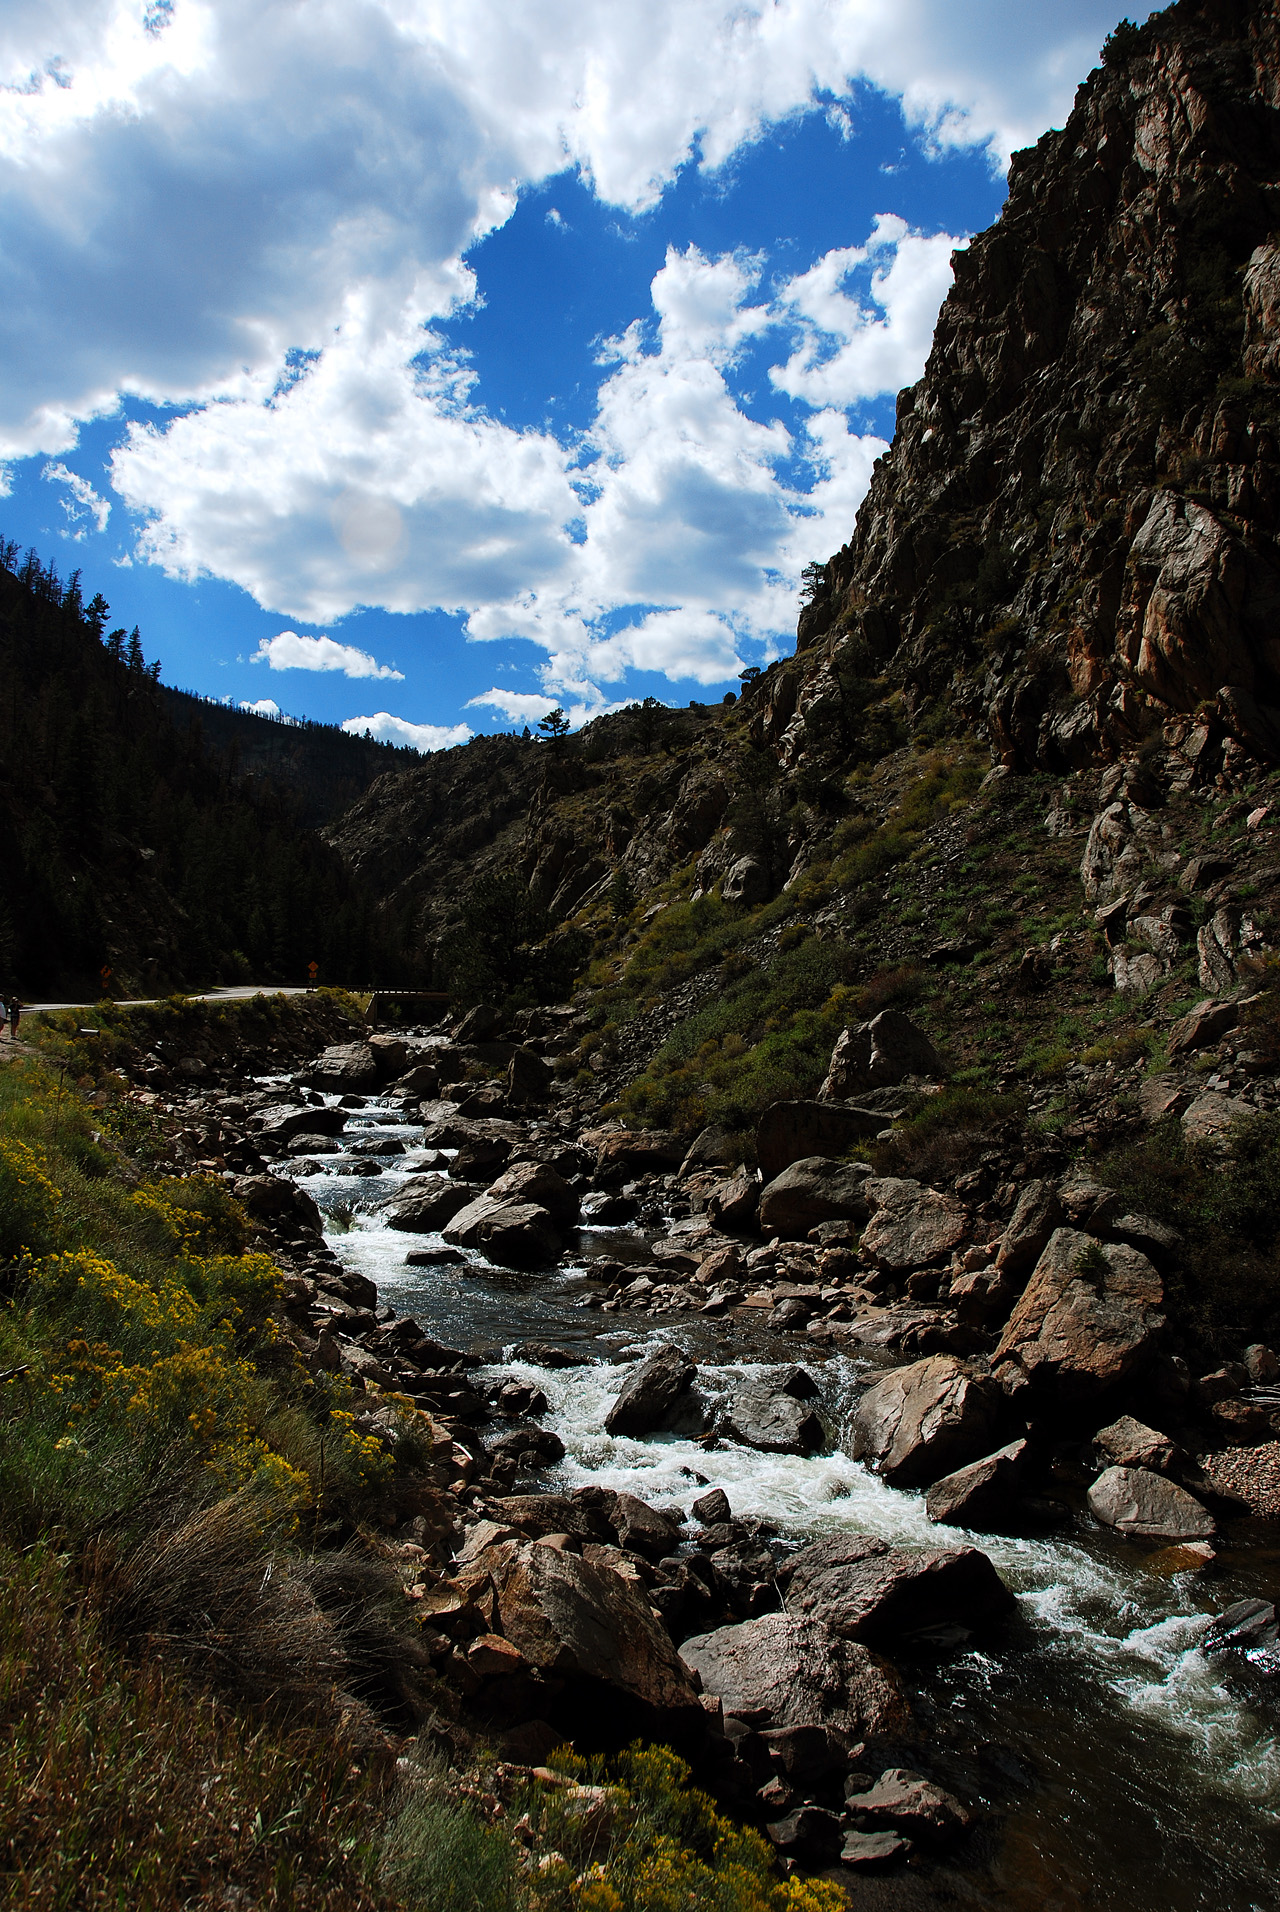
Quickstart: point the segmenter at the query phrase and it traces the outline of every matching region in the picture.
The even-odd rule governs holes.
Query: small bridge
[[[430,1009],[439,1010],[447,1007],[451,1000],[450,992],[379,989],[369,992],[369,1001],[364,1020],[373,1027],[386,1019],[393,1019],[397,1011],[401,1017],[407,1012]]]

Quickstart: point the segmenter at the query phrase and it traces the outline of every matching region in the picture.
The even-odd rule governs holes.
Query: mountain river
[[[927,1663],[897,1662],[913,1689],[943,1784],[949,1759],[995,1810],[953,1858],[853,1882],[854,1904],[871,1908],[969,1907],[1018,1912],[1275,1912],[1280,1903],[1280,1688],[1226,1657],[1207,1660],[1196,1648],[1207,1615],[1244,1596],[1280,1597],[1280,1551],[1272,1530],[1246,1521],[1226,1531],[1211,1570],[1163,1575],[1150,1569],[1151,1552],[1097,1528],[1085,1514],[1047,1538],[972,1535],[928,1522],[921,1493],[892,1490],[839,1450],[805,1459],[669,1436],[612,1439],[601,1431],[605,1414],[635,1356],[659,1339],[676,1339],[698,1358],[703,1391],[726,1390],[759,1365],[802,1359],[819,1383],[830,1424],[843,1430],[868,1367],[795,1336],[685,1316],[665,1326],[584,1309],[592,1255],[642,1259],[646,1239],[639,1231],[583,1229],[570,1264],[548,1274],[516,1275],[469,1254],[459,1267],[407,1268],[406,1253],[440,1239],[380,1228],[376,1211],[412,1169],[420,1133],[393,1106],[372,1101],[348,1120],[346,1140],[394,1137],[407,1148],[375,1178],[339,1174],[340,1155],[300,1164],[342,1262],[377,1281],[381,1298],[444,1342],[487,1356],[500,1371],[537,1383],[551,1406],[541,1419],[562,1437],[567,1454],[541,1481],[562,1491],[594,1481],[687,1516],[691,1502],[713,1485],[725,1489],[735,1516],[758,1518],[795,1543],[842,1527],[921,1547],[970,1540],[988,1553],[1019,1598],[1019,1615],[997,1642]],[[516,1345],[531,1339],[591,1351],[597,1364],[553,1371],[508,1358]]]

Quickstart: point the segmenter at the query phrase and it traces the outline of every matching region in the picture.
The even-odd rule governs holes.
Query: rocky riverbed
[[[930,1087],[914,1032],[893,1014],[850,1035],[826,1101],[777,1105],[761,1124],[759,1174],[732,1167],[713,1132],[692,1143],[586,1118],[556,1091],[542,1057],[509,1043],[504,1079],[474,1079],[503,1058],[462,1031],[376,1037],[325,1051],[292,1073],[221,1084],[216,1060],[184,1059],[133,1090],[164,1120],[177,1161],[228,1176],[286,1277],[283,1322],[303,1362],[349,1378],[361,1431],[390,1447],[427,1431],[431,1460],[417,1507],[388,1508],[386,1535],[437,1679],[441,1730],[495,1741],[509,1759],[537,1764],[565,1737],[605,1746],[642,1733],[675,1743],[726,1805],[765,1828],[784,1863],[858,1880],[859,1905],[1263,1906],[1276,1857],[1280,1754],[1274,1689],[1240,1651],[1201,1652],[1207,1622],[1235,1599],[1280,1593],[1275,1531],[1280,1362],[1260,1345],[1201,1375],[1165,1349],[1162,1280],[1169,1230],[1070,1166],[997,1163],[965,1189],[876,1174],[855,1153]]]

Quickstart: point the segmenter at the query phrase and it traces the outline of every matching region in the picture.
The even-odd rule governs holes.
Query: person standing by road
[[[17,995],[10,996],[8,1004],[10,1041],[18,1040],[19,1023],[22,1005]]]
[[[8,999],[4,996],[0,994],[0,1040],[3,1039],[4,1031],[8,1013]]]

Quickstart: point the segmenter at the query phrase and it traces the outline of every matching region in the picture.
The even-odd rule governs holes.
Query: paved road
[[[220,988],[209,992],[191,995],[191,1000],[211,1002],[243,1000],[262,995],[276,995],[294,996],[309,992],[304,986],[249,985]],[[46,1001],[23,1003],[23,1015],[47,1010],[84,1009],[96,1006],[94,1002]],[[117,1006],[126,1007],[147,1006],[165,999],[119,999]]]

